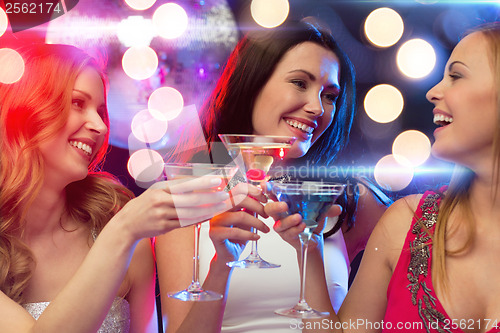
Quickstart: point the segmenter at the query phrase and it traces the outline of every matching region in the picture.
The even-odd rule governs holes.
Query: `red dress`
[[[383,323],[383,332],[410,332],[417,333],[424,332],[443,333],[447,332],[456,333],[464,333],[463,329],[467,329],[480,326],[480,328],[489,327],[488,333],[500,332],[500,323],[486,320],[451,320],[436,296],[431,277],[431,268],[432,248],[429,235],[434,233],[442,194],[430,191],[423,195],[413,219],[397,264],[388,286],[387,295],[387,308]],[[428,229],[429,233],[424,229]]]

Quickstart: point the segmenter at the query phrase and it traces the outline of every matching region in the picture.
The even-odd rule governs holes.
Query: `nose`
[[[442,85],[442,81],[441,81],[431,88],[426,94],[426,99],[430,102],[434,104],[438,101],[442,99],[443,95]]]
[[[97,110],[92,110],[89,114],[88,121],[86,122],[86,126],[90,131],[95,133],[97,134],[104,135],[108,132],[108,128],[106,124],[101,116]]]
[[[309,114],[319,117],[323,115],[324,111],[324,109],[322,101],[321,91],[319,92],[315,92],[311,91],[311,92],[307,97],[308,99],[306,105],[304,106],[304,110]]]

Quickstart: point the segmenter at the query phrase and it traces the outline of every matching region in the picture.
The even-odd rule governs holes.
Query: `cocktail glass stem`
[[[302,232],[299,236],[300,241],[301,245],[301,255],[300,278],[300,292],[299,301],[294,308],[300,311],[308,311],[312,309],[307,303],[305,299],[305,286],[306,276],[307,254],[308,246],[311,235],[310,233],[306,233]]]
[[[193,276],[191,285],[189,289],[192,291],[202,291],[201,286],[199,282],[199,243],[201,224],[198,223],[194,225],[194,247],[193,268]]]
[[[311,308],[308,304],[305,299],[306,265],[307,267],[307,252],[309,241],[311,236],[311,232],[304,232],[298,235],[301,243],[300,283],[300,291],[299,302],[291,308],[281,309],[275,311],[277,314],[289,317],[307,319],[322,318],[326,317],[330,314],[327,312],[323,312],[317,311]]]
[[[201,285],[199,281],[199,241],[200,237],[201,223],[194,224],[194,245],[193,268],[193,272],[192,281],[190,285],[184,290],[173,294],[169,294],[169,296],[180,300],[187,301],[213,301],[222,299],[223,295],[212,291],[204,290]]]
[[[257,244],[258,244],[256,240],[252,240],[251,243],[251,251],[249,257],[249,258],[253,258],[256,259],[260,258],[258,251]],[[256,228],[252,228],[252,232],[256,234],[257,236],[258,232]],[[254,215],[256,217],[257,217],[255,213]]]
[[[252,240],[250,245],[251,245],[250,253],[245,259],[237,261],[228,262],[227,264],[229,267],[248,268],[277,268],[281,267],[281,265],[268,262],[261,257],[258,252],[257,240]],[[247,181],[251,184],[261,188],[260,184],[261,183],[257,182]],[[256,228],[252,228],[252,233],[258,234],[258,230]],[[253,213],[254,217],[258,218],[258,213]]]

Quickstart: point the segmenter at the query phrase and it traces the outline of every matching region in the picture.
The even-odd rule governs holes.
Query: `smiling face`
[[[302,157],[331,124],[335,111],[335,104],[340,92],[340,66],[338,57],[331,51],[313,42],[304,42],[289,50],[278,63],[273,73],[256,98],[252,116],[253,134],[264,135],[293,136],[297,139],[286,157],[292,158]]]
[[[492,157],[493,147],[493,141],[496,129],[497,120],[496,83],[490,57],[490,48],[484,36],[480,33],[476,32],[464,38],[455,48],[447,63],[443,79],[426,94],[427,99],[435,105],[434,111],[434,122],[441,126],[434,131],[435,141],[431,149],[434,155],[443,159],[459,163],[477,171],[478,163]]]
[[[77,77],[73,88],[71,105],[66,124],[62,130],[50,140],[43,143],[40,147],[45,163],[46,179],[53,182],[57,179],[63,182],[64,186],[71,182],[83,179],[87,176],[89,165],[104,142],[108,129],[103,120],[104,116],[107,111],[105,101],[103,80],[96,70],[87,66]]]

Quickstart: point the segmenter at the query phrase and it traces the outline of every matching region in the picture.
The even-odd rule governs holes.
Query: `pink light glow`
[[[152,48],[143,46],[141,47],[132,47],[127,50],[124,54],[122,60],[122,66],[124,71],[127,75],[133,79],[138,80],[142,80],[146,79],[150,77],[156,72],[158,65],[158,58],[156,52]]]
[[[166,133],[168,126],[166,121],[162,121],[157,119],[153,117],[147,109],[143,110],[136,114],[132,120],[131,126],[132,132],[137,139],[143,142],[148,143],[152,143],[157,141],[161,139]]]
[[[161,155],[154,150],[148,149],[142,149],[133,153],[130,157],[127,164],[127,168],[129,173],[136,181],[141,182],[149,182],[153,181],[157,179],[161,176],[163,169],[163,159]]]
[[[17,82],[22,76],[24,74],[25,68],[24,60],[20,54],[14,50],[9,48],[0,49],[0,83],[11,84]]]
[[[5,12],[1,7],[0,9],[0,36],[1,36],[6,32],[8,25],[8,18]]]
[[[130,7],[133,9],[138,10],[145,10],[151,7],[156,1],[157,0],[125,0],[125,3]]]
[[[158,8],[153,15],[152,20],[153,20],[153,24],[157,29],[157,33],[162,37],[168,39],[174,39],[181,36],[185,31],[188,25],[188,17],[185,10],[180,6],[174,3],[168,3],[158,7]]]
[[[150,96],[148,102],[148,107],[149,111],[153,117],[159,120],[166,121],[172,120],[178,116],[182,110],[184,106],[184,101],[181,93],[175,89],[170,87],[161,87],[153,92]]]

